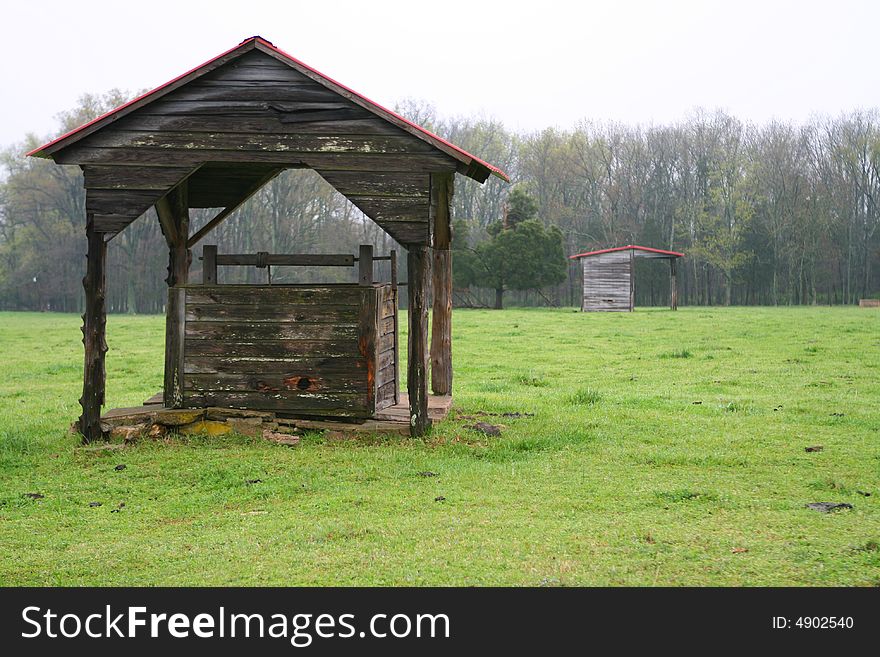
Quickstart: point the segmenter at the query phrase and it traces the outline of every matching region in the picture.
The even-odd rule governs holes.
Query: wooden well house
[[[85,371],[78,428],[86,442],[103,437],[101,413],[105,388],[105,275],[107,242],[154,206],[169,248],[164,408],[222,407],[267,410],[294,417],[364,420],[403,401],[410,434],[422,435],[428,427],[428,358],[434,395],[450,396],[452,391],[450,205],[456,171],[482,183],[491,175],[509,180],[500,170],[314,70],[260,37],[253,37],[204,64],[28,154],[83,168],[86,193],[87,272],[84,281],[86,304],[84,319]],[[362,246],[358,254],[222,254],[209,244],[203,248],[203,280],[189,281],[191,249],[252,195],[281,172],[293,168],[312,168],[407,250],[408,344],[407,396],[398,391],[397,281],[373,281],[373,260],[394,258]],[[358,282],[346,285],[225,285],[217,275],[217,265],[276,266],[331,265],[357,267]],[[224,208],[200,229],[190,230],[189,208]],[[428,347],[428,290],[431,275],[433,291],[433,335]]]
[[[569,257],[581,261],[583,270],[583,290],[582,311],[617,311],[632,312],[635,304],[635,262],[636,258],[667,259],[670,264],[670,306],[672,310],[677,310],[676,260],[683,257],[683,253],[635,245],[628,245],[577,254]]]

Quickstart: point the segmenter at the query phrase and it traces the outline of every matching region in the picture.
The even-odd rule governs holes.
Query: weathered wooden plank
[[[83,166],[84,184],[87,189],[159,190],[163,192],[174,186],[192,173],[194,169],[190,166],[177,167],[99,166]]]
[[[337,306],[359,306],[364,289],[347,283],[339,285],[313,286],[283,285],[262,286],[248,285],[220,285],[212,287],[202,286],[188,286],[186,294],[187,304],[228,304],[243,305],[266,304],[308,305],[331,304]]]
[[[394,405],[396,391],[394,381],[390,381],[379,387],[376,397],[376,410],[382,410]]]
[[[391,364],[377,370],[376,379],[376,385],[378,389],[385,385],[390,383],[394,383],[396,376],[395,368],[393,364]]]
[[[389,135],[349,135],[281,133],[228,133],[224,134],[164,131],[131,131],[108,128],[87,138],[83,143],[90,148],[153,148],[169,151],[181,150],[190,151],[204,151],[203,158],[207,162],[213,158],[209,154],[217,150],[231,151],[293,152],[300,153],[430,154],[432,150],[430,145],[407,136]]]
[[[211,115],[228,117],[273,115],[282,118],[287,114],[333,112],[342,112],[341,118],[357,119],[369,117],[367,113],[335,98],[323,101],[277,100],[187,100],[183,101],[167,98],[153,104],[150,109],[152,113],[166,116],[179,115]],[[131,120],[121,126],[126,128],[130,125],[136,125],[138,120]],[[120,126],[114,126],[113,130],[119,130]]]
[[[261,322],[293,322],[305,324],[318,324],[356,322],[356,312],[353,306],[310,304],[304,307],[294,305],[272,303],[242,304],[214,303],[187,303],[187,321],[238,321]]]
[[[109,214],[139,216],[145,212],[164,195],[165,190],[138,190],[116,189],[86,189],[86,207],[87,213],[105,215]]]
[[[356,340],[358,336],[358,324],[353,321],[346,323],[307,324],[282,322],[200,321],[187,321],[185,333],[187,340],[221,340],[235,342],[243,342],[267,340],[304,340],[329,341]]]
[[[377,370],[385,369],[390,367],[396,370],[396,356],[395,351],[393,348],[379,353],[377,357]]]
[[[292,370],[281,373],[200,373],[187,374],[184,390],[188,392],[203,391],[219,391],[260,392],[267,393],[288,391],[302,396],[317,392],[332,394],[339,392],[364,392],[367,381],[366,372],[350,367],[348,372],[332,372],[308,369]]]
[[[381,220],[377,220],[378,225],[390,235],[398,242],[402,244],[415,244],[427,242],[429,236],[428,221],[416,222],[388,222]]]
[[[341,193],[347,196],[359,196],[365,199],[389,196],[421,199],[427,202],[429,195],[428,174],[421,173],[405,174],[398,173],[394,174],[382,172],[365,175],[364,173],[344,171],[345,172],[325,172],[321,175]]]
[[[261,115],[240,115],[236,116],[214,115],[166,115],[147,113],[138,115],[136,120],[130,116],[119,126],[127,129],[147,131],[174,131],[207,132],[281,133],[289,131],[295,131],[302,134],[350,134],[373,135],[399,135],[401,130],[375,117],[364,117],[363,112],[346,109],[289,113],[267,112]]]
[[[139,215],[131,214],[95,214],[93,217],[93,223],[97,232],[108,233],[117,233],[122,230],[135,220],[137,219]]]
[[[387,334],[377,337],[377,353],[382,353],[386,351],[394,348],[395,344],[395,334]]]
[[[215,101],[230,102],[243,101],[306,102],[339,102],[339,96],[311,81],[304,82],[242,81],[217,79],[197,81],[166,96],[166,101]]]
[[[275,151],[211,150],[209,158],[204,151],[187,149],[172,149],[153,147],[103,148],[92,148],[76,143],[55,157],[58,164],[91,164],[169,165],[182,166],[188,164],[200,164],[207,160],[218,162],[277,163],[284,166],[299,167],[306,166],[322,172],[335,170],[403,172],[442,170],[451,166],[448,157],[433,153],[350,153]]]
[[[348,195],[349,200],[371,218],[388,221],[409,221],[420,220],[428,223],[429,202],[427,197],[395,197],[391,196],[381,197],[371,197],[356,195]]]
[[[378,334],[382,336],[393,333],[395,329],[395,324],[393,315],[390,317],[386,317],[378,320]]]
[[[383,319],[395,316],[396,310],[395,304],[393,298],[385,298],[380,300],[380,319]]]
[[[210,79],[215,80],[259,81],[266,82],[301,82],[304,78],[295,71],[291,69],[284,70],[261,66],[241,65],[229,65],[221,71],[218,71],[211,75]]]
[[[321,372],[327,374],[346,373],[356,370],[366,372],[366,359],[356,356],[341,356],[315,357],[310,354],[300,357],[281,358],[273,360],[268,359],[264,356],[256,358],[244,358],[236,356],[194,356],[188,352],[185,364],[185,374],[263,374],[270,375],[294,372]],[[387,361],[380,357],[379,364]]]
[[[272,392],[210,391],[186,393],[184,401],[185,405],[192,407],[214,406],[236,408],[294,412],[312,415],[327,415],[357,417],[368,417],[372,413],[367,410],[366,393],[336,393],[332,394],[312,393],[303,394],[291,391]]]
[[[326,357],[330,356],[349,357],[360,357],[356,341],[346,340],[337,342],[331,341],[301,340],[265,340],[257,342],[243,343],[224,341],[196,340],[187,340],[185,348],[188,359],[200,357],[238,358],[249,359],[264,359],[268,361],[297,357]]]

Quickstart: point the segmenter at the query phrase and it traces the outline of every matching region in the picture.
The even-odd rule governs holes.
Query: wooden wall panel
[[[619,251],[582,258],[583,274],[583,311],[631,311],[631,292],[632,276],[631,255],[630,251]]]
[[[386,385],[396,386],[396,360],[393,356],[394,316],[385,316],[391,285],[368,286],[342,285],[330,286],[190,286],[186,288],[183,378],[184,406],[216,405],[317,416],[367,418],[388,404],[389,396],[380,390]]]

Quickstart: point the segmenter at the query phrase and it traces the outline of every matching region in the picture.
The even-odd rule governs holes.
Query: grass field
[[[184,438],[103,453],[81,450],[66,428],[79,412],[81,350],[78,316],[0,313],[0,585],[880,585],[880,312],[851,308],[689,309],[642,310],[632,314],[584,314],[568,310],[455,311],[455,413],[528,412],[534,416],[479,418],[504,425],[502,437],[490,438],[463,427],[473,421],[461,418],[442,423],[426,440],[383,438],[356,441],[311,434],[295,449],[244,438]],[[163,319],[114,316],[109,319],[108,407],[137,405],[161,388]],[[803,506],[815,501],[849,502],[854,508],[824,515]]]

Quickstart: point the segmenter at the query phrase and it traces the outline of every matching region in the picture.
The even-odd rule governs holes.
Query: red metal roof
[[[251,49],[246,47],[259,45],[273,52],[297,66],[309,71],[320,79],[317,81],[337,87],[354,96],[353,100],[382,117],[399,121],[410,127],[419,136],[466,164],[476,163],[506,182],[510,182],[510,178],[502,170],[475,156],[446,140],[325,75],[276,47],[270,42],[258,35],[244,40],[239,44],[148,92],[94,119],[27,153],[28,156],[48,157],[54,151],[64,147],[84,136],[83,132],[92,126],[96,130],[113,120],[149,102],[159,96],[171,91],[169,87],[189,76],[198,77],[201,70],[237,50],[242,49],[241,55]]]
[[[636,245],[626,245],[626,246],[610,248],[582,253],[570,256],[570,259],[593,256],[605,253],[615,252],[629,250],[638,250],[665,255],[672,257],[684,257],[685,254],[678,252],[647,247]]]

